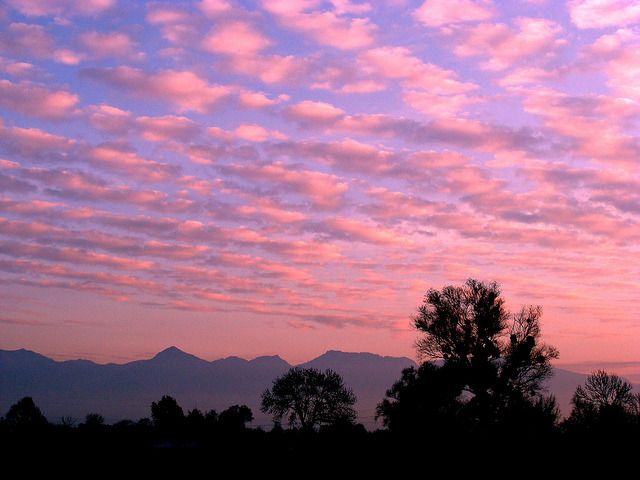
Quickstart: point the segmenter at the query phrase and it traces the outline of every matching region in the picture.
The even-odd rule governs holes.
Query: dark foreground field
[[[60,426],[51,426],[41,431],[23,432],[1,432],[0,445],[5,467],[18,468],[22,476],[34,474],[79,474],[83,476],[175,475],[179,478],[222,477],[260,475],[303,478],[308,476],[329,475],[337,477],[367,475],[431,477],[452,477],[486,475],[502,478],[567,472],[573,479],[578,472],[606,472],[609,477],[634,465],[640,444],[637,432],[625,437],[611,433],[572,438],[559,433],[545,438],[529,438],[517,435],[481,434],[458,436],[433,436],[429,432],[419,435],[398,435],[386,431],[368,432],[360,429],[338,432],[265,431],[248,429],[242,431],[200,436],[196,435],[168,436],[159,433],[152,428],[119,425],[106,427],[98,432]]]

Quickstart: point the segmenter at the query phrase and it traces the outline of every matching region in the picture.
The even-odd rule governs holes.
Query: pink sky
[[[560,350],[562,364],[617,362],[628,368],[640,359],[640,140],[640,6],[632,0],[515,1],[449,0],[356,2],[348,0],[129,2],[121,0],[6,0],[0,14],[0,349],[27,348],[59,358],[88,358],[103,362],[146,357],[172,344],[205,358],[275,354],[296,363],[331,349],[414,356],[411,318],[428,288],[461,283],[468,277],[499,281],[512,311],[527,303],[543,305],[543,336]]]

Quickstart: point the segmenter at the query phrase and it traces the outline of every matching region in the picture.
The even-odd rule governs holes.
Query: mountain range
[[[101,413],[109,423],[123,419],[137,419],[150,416],[150,404],[166,394],[172,395],[186,411],[193,408],[222,410],[233,404],[246,404],[253,410],[255,418],[253,426],[269,427],[272,421],[259,411],[260,395],[275,379],[293,366],[278,356],[263,356],[250,360],[232,357],[211,361],[204,360],[171,346],[151,358],[122,364],[100,364],[86,360],[57,361],[29,350],[0,350],[0,414],[5,414],[12,403],[25,396],[31,396],[50,421],[59,421],[61,417],[71,417],[80,422],[88,412]],[[383,398],[386,390],[400,377],[402,369],[416,364],[408,357],[389,357],[364,352],[356,353],[336,351],[328,351],[322,355],[298,366],[334,370],[342,375],[346,385],[352,388],[358,399],[356,407],[360,421],[370,429],[380,425],[374,421],[376,404]],[[557,368],[548,383],[548,390],[555,395],[564,415],[570,411],[570,399],[576,387],[584,382],[586,375]]]

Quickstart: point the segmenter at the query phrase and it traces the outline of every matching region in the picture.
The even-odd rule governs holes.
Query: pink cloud
[[[296,160],[302,158],[308,158],[328,164],[339,170],[351,172],[365,173],[375,175],[388,173],[391,168],[390,160],[393,155],[391,151],[349,138],[340,141],[332,142],[306,141],[299,142],[289,141],[270,146],[268,151],[270,155]]]
[[[266,108],[277,105],[280,101],[288,99],[288,96],[282,95],[276,99],[270,98],[265,94],[261,92],[247,91],[242,91],[239,95],[240,104],[249,108],[255,108],[257,109]]]
[[[566,44],[566,40],[557,38],[562,31],[561,26],[555,22],[547,19],[518,17],[514,20],[515,30],[503,23],[491,24],[485,23],[453,33],[456,44],[454,51],[456,55],[464,57],[469,56],[489,56],[488,60],[482,62],[481,67],[487,70],[502,70],[528,57],[536,55],[544,59],[553,54],[557,48]]]
[[[0,79],[0,105],[8,109],[18,112],[27,116],[51,120],[60,120],[66,118],[75,114],[79,98],[77,95],[65,90],[51,90],[43,86],[27,81],[22,81],[18,83]]]
[[[344,84],[340,89],[340,91],[347,94],[352,93],[369,93],[381,91],[387,88],[385,84],[375,80],[362,80]]]
[[[252,215],[262,217],[266,217],[275,222],[284,224],[301,222],[307,218],[307,215],[301,212],[283,208],[272,199],[264,198],[255,198],[251,204],[238,207],[239,212],[246,215]]]
[[[7,3],[20,12],[28,16],[65,15],[97,15],[102,13],[116,5],[117,0],[84,0],[80,3],[73,0],[30,0],[26,2],[22,0],[7,0]]]
[[[512,70],[498,81],[498,84],[504,87],[532,84],[536,84],[544,82],[548,80],[556,79],[558,76],[558,72],[535,67],[523,67]]]
[[[211,111],[221,101],[230,95],[232,91],[230,87],[208,83],[205,79],[190,71],[162,70],[158,72],[148,73],[138,69],[126,66],[121,66],[113,68],[98,68],[85,70],[85,75],[95,80],[144,98],[169,102],[179,107],[180,111],[194,111],[203,113]]]
[[[4,58],[0,57],[0,72],[5,73],[12,76],[19,77],[28,77],[32,76],[38,70],[33,64],[26,62],[18,62],[14,61]]]
[[[40,58],[45,58],[49,56],[54,48],[55,42],[43,26],[34,24],[14,23],[9,24],[0,34],[0,51],[6,52],[15,55],[25,55]]]
[[[608,78],[608,84],[617,94],[625,99],[630,103],[640,101],[640,52],[638,49],[640,46],[640,42],[630,45],[624,47],[616,57],[609,62],[605,71]]]
[[[268,84],[287,82],[294,82],[298,79],[304,78],[310,67],[309,60],[290,55],[258,55],[254,56],[237,56],[229,57],[224,63],[234,72],[255,77]]]
[[[378,27],[366,18],[346,18],[331,11],[308,11],[315,6],[315,2],[309,2],[305,0],[269,0],[263,2],[263,8],[275,16],[284,25],[289,28],[303,33],[309,36],[319,43],[343,50],[359,49],[371,45],[374,41],[374,35]]]
[[[4,127],[0,124],[0,137],[2,140],[2,146],[12,153],[20,155],[30,160],[53,157],[55,158],[66,159],[68,155],[78,144],[75,140],[52,134],[36,128]]]
[[[404,102],[412,108],[432,117],[441,117],[452,116],[464,110],[470,105],[480,102],[480,98],[471,97],[464,95],[439,95],[430,93],[426,91],[414,90],[409,90],[403,96]]]
[[[628,101],[600,96],[572,96],[550,89],[537,89],[535,90],[518,90],[524,96],[523,103],[526,111],[540,116],[546,125],[560,134],[578,140],[572,149],[573,153],[587,158],[624,165],[632,165],[640,151],[640,147],[632,136],[624,132],[616,121],[611,121],[609,117],[616,119],[637,111]]]
[[[167,197],[166,193],[140,190],[136,193],[129,187],[122,185],[109,185],[104,179],[81,171],[65,169],[65,170],[37,168],[32,167],[24,171],[23,176],[46,185],[50,192],[63,197],[102,200],[109,200],[117,202],[125,201],[137,202],[163,200]]]
[[[203,49],[211,52],[234,56],[253,56],[270,46],[272,42],[266,37],[258,31],[249,23],[241,21],[233,21],[235,22],[222,23],[212,29],[202,42]]]
[[[379,75],[387,78],[403,80],[408,87],[425,89],[433,94],[440,95],[459,94],[471,91],[478,88],[476,84],[460,82],[455,72],[440,67],[430,63],[425,63],[411,53],[410,49],[403,47],[381,47],[364,51],[358,58],[364,68],[371,70],[374,75]]]
[[[156,25],[183,23],[185,23],[189,21],[191,17],[187,10],[178,5],[160,4],[148,4],[148,12],[146,18],[149,23]]]
[[[447,24],[468,22],[483,21],[493,18],[495,14],[495,8],[492,0],[426,0],[420,7],[415,10],[413,14],[416,19],[422,23],[430,27],[439,27]]]
[[[315,205],[324,208],[335,208],[339,206],[348,188],[347,184],[341,181],[340,177],[322,172],[297,168],[280,163],[259,165],[234,165],[222,167],[224,172],[255,181],[267,181],[280,188],[280,193],[298,193],[309,197]]]
[[[79,38],[82,45],[95,57],[115,57],[140,58],[141,54],[136,53],[136,43],[130,38],[128,34],[121,32],[105,32],[89,31],[81,34]]]
[[[193,44],[199,41],[201,34],[201,29],[204,19],[198,14],[193,14],[188,10],[186,5],[151,3],[147,5],[147,14],[146,19],[150,24],[158,26],[162,32],[162,36],[171,43],[183,45]],[[178,56],[184,55],[184,50],[179,50]]]
[[[64,247],[59,248],[44,246],[22,242],[0,241],[3,253],[18,257],[23,257],[39,259],[50,261],[60,261],[75,264],[98,265],[108,266],[114,268],[137,271],[150,269],[154,266],[153,262],[99,253],[76,248]]]
[[[83,55],[66,48],[59,48],[54,39],[44,27],[40,25],[13,22],[9,24],[5,31],[0,32],[0,51],[15,56],[27,56],[42,59],[50,59],[56,62],[68,65],[76,65],[83,59]]]
[[[0,172],[0,190],[6,193],[12,192],[15,193],[25,193],[37,191],[34,185],[30,183],[20,179],[13,175]]]
[[[216,17],[222,14],[231,12],[233,8],[231,4],[228,0],[201,0],[198,6],[202,12],[206,15],[210,17]]]
[[[100,130],[116,135],[121,135],[126,133],[133,128],[134,120],[132,113],[110,105],[102,104],[103,105],[92,106],[88,108],[88,112],[89,120],[94,127]]]
[[[404,237],[388,229],[382,228],[378,225],[374,225],[353,219],[345,218],[332,218],[324,221],[322,226],[326,228],[325,232],[329,233],[333,237],[345,240],[354,240],[369,243],[383,245],[409,243]]]
[[[234,130],[235,135],[241,139],[253,142],[263,142],[271,138],[282,140],[286,139],[285,135],[277,131],[267,129],[257,124],[242,124]]]
[[[284,112],[285,116],[286,116],[302,123],[315,123],[320,124],[333,122],[344,115],[345,111],[330,104],[323,102],[306,100],[287,107]]]
[[[192,139],[199,135],[201,129],[200,125],[187,117],[167,115],[168,116],[154,117],[143,116],[136,118],[136,123],[142,134],[143,138],[152,141],[187,141]]]
[[[84,54],[67,49],[56,49],[53,53],[53,58],[56,62],[61,63],[67,65],[76,65],[86,58]]]
[[[640,21],[640,4],[634,0],[571,0],[569,3],[569,13],[574,24],[579,28],[602,28],[631,25]]]
[[[152,182],[159,182],[164,181],[174,176],[177,172],[177,168],[169,165],[141,157],[129,149],[104,144],[100,146],[92,147],[88,149],[88,155],[96,166],[121,172],[136,178],[142,179]]]
[[[260,125],[256,124],[245,123],[240,125],[233,130],[227,130],[217,127],[209,127],[207,130],[210,136],[227,142],[231,142],[236,139],[257,143],[266,141],[270,139],[283,140],[287,139],[286,135],[279,131],[275,130],[270,130]]]

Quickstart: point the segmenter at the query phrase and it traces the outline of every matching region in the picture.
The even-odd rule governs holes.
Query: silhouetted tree
[[[532,306],[522,308],[517,314],[511,314],[506,310],[497,282],[485,283],[469,279],[463,286],[445,286],[441,291],[429,289],[414,319],[414,326],[425,335],[416,342],[418,355],[433,366],[407,372],[388,393],[389,398],[379,406],[378,413],[387,425],[393,426],[393,414],[409,415],[411,411],[424,421],[436,422],[444,410],[448,415],[457,410],[457,421],[465,420],[472,428],[489,426],[515,414],[527,412],[526,417],[536,417],[530,409],[538,407],[540,416],[554,422],[558,419],[554,399],[542,397],[543,382],[552,372],[550,361],[558,356],[557,350],[540,342],[540,324],[541,308]],[[408,406],[399,405],[404,398]],[[443,362],[438,366],[434,361]]]
[[[634,393],[630,383],[616,375],[610,374],[603,370],[598,370],[588,377],[583,386],[578,386],[572,398],[573,411],[564,426],[571,432],[577,432],[581,433],[590,432],[601,434],[607,432],[627,430],[639,422],[639,399]]]
[[[293,368],[275,380],[271,389],[267,389],[262,395],[261,411],[272,414],[275,423],[279,423],[284,417],[288,417],[290,427],[299,427],[305,430],[312,430],[318,427],[349,423],[353,423],[356,417],[356,413],[353,406],[357,400],[351,389],[345,387],[341,376],[330,369],[323,372],[313,368]]]
[[[207,428],[211,429],[216,427],[218,423],[218,415],[216,411],[217,410],[212,409],[205,413],[204,418],[204,422]]]
[[[246,424],[252,421],[254,417],[250,408],[245,405],[234,405],[221,412],[218,416],[218,424],[220,428],[226,431],[238,431],[246,429]]]
[[[172,396],[164,395],[159,402],[152,402],[151,409],[152,418],[154,423],[159,429],[167,431],[174,431],[184,425],[185,418],[183,410]]]
[[[78,426],[86,429],[97,430],[101,429],[104,425],[105,421],[103,416],[97,413],[91,413],[87,414],[83,423]]]
[[[386,393],[387,397],[377,406],[376,417],[382,417],[384,426],[390,430],[396,432],[414,433],[428,431],[434,433],[447,432],[453,434],[458,415],[462,405],[460,398],[463,382],[455,380],[456,372],[449,368],[440,368],[431,362],[425,362],[417,368],[412,367],[404,369],[400,380],[395,383]]]
[[[31,397],[24,397],[13,405],[11,406],[4,419],[5,424],[12,429],[34,429],[41,428],[47,425],[49,423],[40,410],[35,404]]]
[[[203,413],[199,409],[195,408],[188,412],[186,418],[187,424],[191,426],[196,426],[203,425],[205,418]]]

